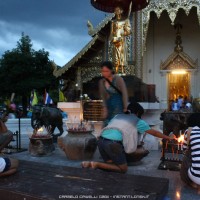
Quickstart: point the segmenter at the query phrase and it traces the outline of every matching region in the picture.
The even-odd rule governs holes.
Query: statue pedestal
[[[29,153],[33,156],[47,156],[52,154],[52,153],[55,149],[53,142],[53,138],[51,137],[47,137],[49,138],[30,138],[29,147]]]
[[[75,120],[73,119],[78,119],[80,118],[81,106],[80,102],[58,102],[58,103],[57,107],[61,109],[63,111],[67,113],[68,117],[68,119]]]
[[[96,137],[92,134],[92,131],[85,131],[83,132],[79,131],[75,132],[77,131],[70,132],[72,131],[68,131],[68,133],[66,136],[58,138],[58,145],[65,153],[68,159],[73,160],[88,160],[92,159],[97,147],[97,141]]]

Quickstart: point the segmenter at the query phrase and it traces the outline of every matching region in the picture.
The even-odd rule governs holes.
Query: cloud
[[[45,29],[42,33],[42,40],[41,37],[40,37],[35,40],[33,40],[33,47],[36,49],[40,49],[45,47],[45,50],[49,52],[50,54],[50,59],[56,61],[54,62],[60,66],[66,65],[65,64],[75,55],[89,42],[91,38],[89,36],[83,35],[73,35],[68,31],[64,29]]]
[[[0,15],[0,56],[7,50],[11,50],[16,47],[17,43],[21,36],[22,31],[31,38],[35,51],[43,48],[50,53],[50,59],[55,61],[58,65],[63,66],[81,50],[91,39],[87,32],[87,27],[86,25],[88,18],[96,25],[101,22],[105,14],[102,12],[98,11],[91,6],[89,0],[58,0],[8,0],[4,1],[0,1],[1,14]]]
[[[50,59],[55,61],[58,65],[63,66],[75,55],[89,42],[90,38],[88,35],[84,35],[74,34],[70,33],[67,29],[57,28],[52,29],[48,28],[48,29],[43,28],[28,24],[19,25],[15,25],[0,21],[0,54],[3,54],[7,50],[11,50],[16,47],[17,43],[21,36],[22,30],[27,30],[25,34],[30,36],[33,44],[33,49],[38,50],[43,48],[50,53]]]

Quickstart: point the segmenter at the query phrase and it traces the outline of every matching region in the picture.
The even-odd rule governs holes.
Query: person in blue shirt
[[[137,134],[134,140],[138,140],[138,136],[142,135],[145,133],[161,138],[171,140],[177,138],[173,134],[169,136],[165,135],[158,131],[150,128],[148,124],[144,120],[140,119],[144,112],[143,107],[138,103],[130,103],[127,109],[129,113],[125,114],[119,114],[114,117],[110,122],[107,127],[105,127],[101,133],[101,135],[98,140],[98,145],[99,151],[105,163],[92,161],[91,162],[87,161],[82,161],[82,167],[85,168],[101,169],[104,170],[117,172],[122,173],[126,173],[127,169],[128,169],[127,164],[125,149],[126,147],[123,146],[123,132],[127,133],[130,132],[136,128],[138,130],[132,134]],[[133,141],[137,146],[137,141]]]

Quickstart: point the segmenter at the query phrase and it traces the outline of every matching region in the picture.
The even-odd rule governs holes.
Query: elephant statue
[[[57,108],[42,106],[38,105],[34,105],[33,108],[31,120],[31,125],[33,129],[38,129],[42,127],[43,126],[47,129],[50,135],[53,135],[54,131],[56,127],[59,129],[60,133],[55,136],[60,136],[64,132],[63,129],[63,124],[61,111]]]

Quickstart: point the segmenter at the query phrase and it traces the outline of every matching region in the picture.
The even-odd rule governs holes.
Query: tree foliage
[[[58,89],[58,82],[53,75],[53,69],[51,63],[49,59],[49,53],[43,49],[35,51],[32,47],[31,39],[26,34],[25,36],[23,32],[21,38],[17,43],[17,47],[9,51],[9,50],[5,52],[0,60],[0,96],[10,96],[13,92],[18,96],[22,96],[22,103],[26,108],[27,101],[30,94],[33,89],[39,90],[40,91],[44,91],[44,89]]]

